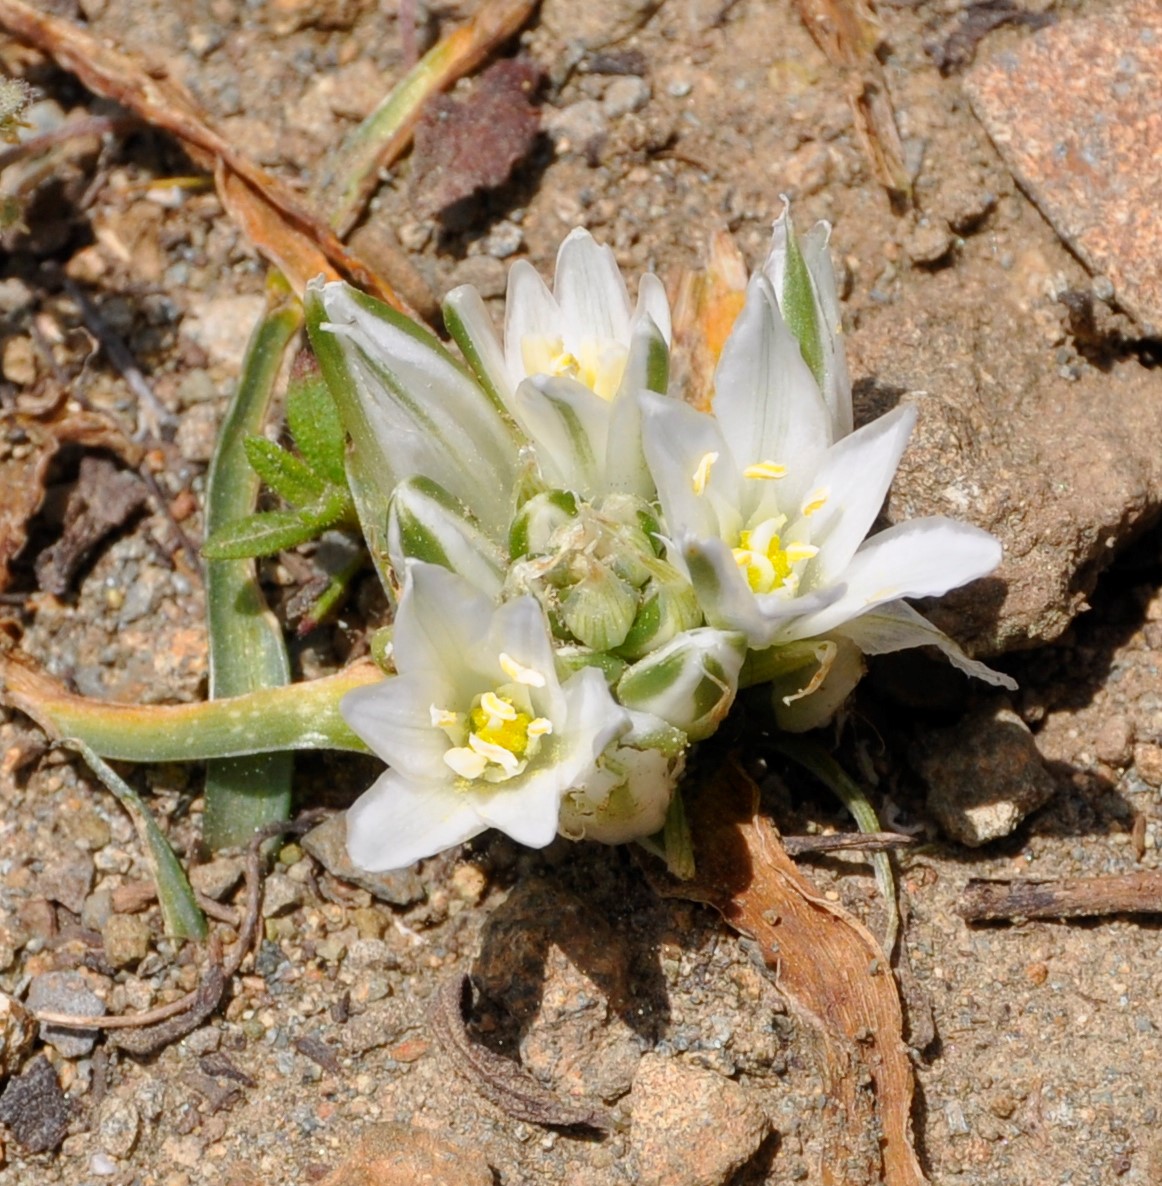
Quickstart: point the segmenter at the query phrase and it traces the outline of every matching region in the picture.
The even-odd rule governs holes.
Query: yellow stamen
[[[743,477],[749,479],[759,479],[766,480],[783,478],[787,473],[787,467],[772,461],[763,461],[747,466],[743,471]]]
[[[801,514],[807,517],[811,516],[823,507],[829,499],[830,493],[829,487],[819,487],[808,495],[801,507]]]
[[[553,733],[553,729],[552,722],[546,718],[535,718],[529,724],[527,730],[527,734],[530,739],[535,738],[539,738]]]
[[[517,719],[517,711],[511,704],[501,698],[494,692],[485,692],[481,697],[480,705],[488,715],[491,723],[495,721],[512,721]]]
[[[708,482],[711,468],[719,457],[719,452],[707,452],[701,459],[692,477],[693,492],[698,496],[702,495]]]
[[[499,665],[506,676],[514,682],[526,686],[541,688],[545,687],[546,683],[545,677],[540,673],[519,663],[503,651],[499,655]]]
[[[484,771],[488,763],[488,758],[467,747],[453,747],[444,752],[443,758],[445,762],[456,774],[465,779],[472,780],[479,778]]]
[[[433,727],[444,729],[454,728],[463,723],[462,715],[453,711],[440,708],[433,703],[429,709],[431,723]]]

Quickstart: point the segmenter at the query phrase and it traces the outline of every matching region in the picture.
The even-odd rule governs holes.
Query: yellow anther
[[[480,705],[488,715],[491,721],[513,721],[517,719],[517,711],[510,703],[500,697],[494,692],[488,691],[481,696]]]
[[[515,683],[530,687],[543,688],[546,684],[545,676],[535,670],[519,663],[506,653],[502,652],[499,656],[499,665],[506,676]]]
[[[801,507],[801,514],[807,517],[811,516],[823,507],[830,497],[830,487],[819,487],[808,495]]]
[[[463,715],[453,711],[441,708],[433,704],[429,707],[431,726],[443,729],[455,728],[463,723]]]
[[[817,555],[819,551],[818,547],[802,543],[788,545],[784,552],[789,563],[793,565],[812,558]]]
[[[535,718],[528,724],[527,734],[530,739],[537,738],[552,734],[553,730],[552,722],[546,718]]]
[[[743,471],[743,477],[749,479],[759,479],[766,480],[783,478],[787,473],[787,467],[772,461],[763,461],[747,466]]]
[[[692,484],[693,492],[697,495],[702,495],[708,482],[711,469],[719,457],[719,452],[707,452],[701,459],[692,477]]]
[[[468,780],[475,780],[482,775],[488,763],[488,758],[468,747],[452,747],[445,752],[443,756],[446,764],[459,776]]]

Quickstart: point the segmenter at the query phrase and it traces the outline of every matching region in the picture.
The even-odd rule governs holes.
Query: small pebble
[[[240,858],[218,858],[194,867],[190,871],[189,877],[191,884],[196,891],[216,901],[222,901],[235,889],[242,879],[244,872],[244,861]]]
[[[303,897],[302,887],[285,874],[273,873],[265,880],[264,887],[262,913],[263,918],[273,918],[290,911],[302,903]]]
[[[520,250],[523,243],[523,232],[520,227],[505,219],[492,228],[485,241],[485,249],[488,255],[496,259],[502,260],[508,258]]]
[[[651,96],[650,84],[642,77],[630,75],[613,79],[606,88],[602,101],[603,112],[608,119],[613,120],[627,114],[639,111],[647,104]]]
[[[150,951],[150,930],[147,922],[140,915],[114,914],[108,918],[102,930],[102,940],[106,959],[116,969],[137,965]]]
[[[84,977],[76,971],[46,972],[32,978],[27,998],[28,1007],[34,1012],[51,1012],[80,1017],[101,1016],[106,1012],[105,1002],[90,990]],[[42,1024],[40,1028],[40,1037],[66,1058],[81,1058],[91,1053],[97,1039],[97,1030],[69,1029]]]
[[[125,1158],[132,1152],[137,1142],[140,1130],[140,1116],[134,1103],[115,1096],[107,1096],[100,1106],[98,1124],[98,1136],[105,1151],[114,1157]]]

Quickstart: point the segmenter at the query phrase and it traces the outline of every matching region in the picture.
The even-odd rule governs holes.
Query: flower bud
[[[685,732],[691,740],[701,740],[715,732],[733,702],[746,649],[745,637],[740,634],[705,627],[685,631],[629,668],[617,684],[617,698],[628,709],[654,714]]]
[[[471,512],[437,483],[425,477],[413,477],[398,484],[389,505],[387,544],[393,569],[399,575],[405,571],[407,560],[417,560],[439,565],[462,576],[477,589],[491,598],[498,598],[502,586],[505,563],[503,552],[480,528]]]

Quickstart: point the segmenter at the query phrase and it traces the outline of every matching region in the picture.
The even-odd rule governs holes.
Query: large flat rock
[[[1140,0],[1090,18],[1066,21],[1033,35],[1016,50],[1002,53],[976,67],[964,81],[974,108],[1017,180],[1088,268],[1112,281],[1118,303],[1138,321],[1148,337],[1162,334],[1162,110],[1162,7],[1157,0]]]

